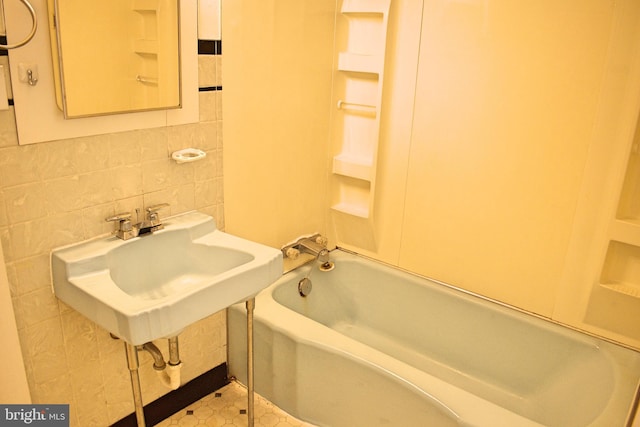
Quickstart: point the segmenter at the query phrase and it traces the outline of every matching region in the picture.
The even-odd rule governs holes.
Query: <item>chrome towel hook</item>
[[[26,38],[20,42],[14,44],[8,45],[0,45],[0,50],[7,50],[17,48],[22,46],[28,43],[34,36],[36,32],[37,28],[37,22],[36,13],[33,7],[28,0],[18,0],[25,5],[29,11],[31,16],[32,22],[32,28],[30,32]]]
[[[38,80],[38,79],[34,77],[34,75],[33,70],[29,69],[27,71],[27,81],[30,86],[34,86],[37,84]]]

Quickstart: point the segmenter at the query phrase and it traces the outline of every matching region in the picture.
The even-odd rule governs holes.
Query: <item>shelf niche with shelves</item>
[[[632,245],[626,243],[615,241],[611,241],[608,248],[601,275],[600,280],[601,285],[611,290],[636,298],[640,299],[640,246]]]
[[[608,232],[608,239],[597,284],[592,290],[585,316],[585,322],[635,340],[640,340],[640,329],[636,326],[640,320],[640,157],[638,151],[640,136],[640,120],[637,120],[634,138],[631,142],[628,160],[620,194]]]
[[[333,157],[332,180],[332,201],[333,219],[338,241],[368,249],[375,249],[375,240],[373,236],[373,212],[375,193],[376,164],[380,129],[380,114],[384,75],[384,63],[390,0],[343,0],[336,28],[336,67],[333,88],[333,99],[335,111],[332,117],[332,149]]]
[[[627,296],[640,299],[640,156],[639,152],[640,136],[640,118],[636,124],[636,128],[630,151],[623,183],[616,212],[610,227],[609,236],[609,242],[601,271],[600,284],[608,290]]]

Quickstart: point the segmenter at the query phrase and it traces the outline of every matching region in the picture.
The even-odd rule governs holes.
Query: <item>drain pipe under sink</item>
[[[169,360],[167,365],[160,350],[156,345],[151,342],[148,342],[144,344],[139,348],[148,352],[154,360],[153,368],[155,369],[163,385],[173,390],[175,390],[180,387],[181,381],[180,371],[182,366],[179,356],[178,336],[168,338],[169,346]]]

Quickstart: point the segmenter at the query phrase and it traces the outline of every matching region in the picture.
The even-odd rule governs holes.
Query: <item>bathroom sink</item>
[[[282,254],[279,250],[224,233],[217,229],[214,218],[199,212],[190,212],[163,220],[165,228],[151,234],[124,241],[113,236],[92,240],[53,250],[51,257],[53,286],[55,294],[59,299],[113,334],[134,345],[140,345],[158,338],[175,336],[186,326],[238,302],[248,300],[282,276]]]

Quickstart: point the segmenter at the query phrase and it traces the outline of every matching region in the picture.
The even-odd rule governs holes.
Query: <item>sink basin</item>
[[[238,302],[248,300],[282,276],[282,251],[218,231],[214,218],[199,212],[190,212],[163,220],[166,228],[152,234],[124,241],[113,236],[93,240],[53,250],[51,260],[54,292],[59,299],[107,330],[131,344],[140,345],[158,338],[175,336],[188,325]]]

